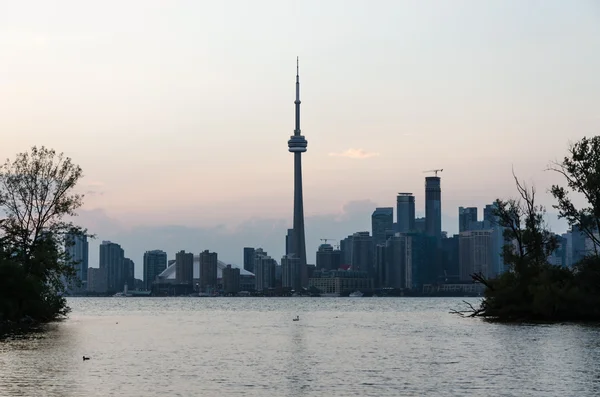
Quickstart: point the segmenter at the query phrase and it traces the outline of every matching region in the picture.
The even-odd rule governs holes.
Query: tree
[[[540,301],[539,297],[546,291],[537,289],[542,279],[556,278],[556,269],[548,264],[548,258],[558,247],[558,241],[555,235],[548,230],[545,220],[545,207],[536,204],[536,189],[522,182],[513,174],[519,197],[506,200],[496,200],[494,210],[497,225],[503,228],[505,242],[502,253],[505,264],[509,266],[508,271],[495,278],[487,279],[482,274],[472,274],[473,280],[486,286],[485,294],[480,306],[476,308],[467,303],[469,307],[466,311],[454,312],[462,315],[477,316],[514,321],[551,316],[555,309],[556,304],[548,299]]]
[[[508,264],[511,270],[521,277],[528,277],[533,270],[537,270],[541,266],[547,264],[547,259],[558,247],[558,240],[554,234],[550,232],[545,221],[546,210],[543,206],[536,204],[536,187],[528,187],[524,182],[520,182],[513,172],[514,180],[519,194],[519,198],[503,201],[498,199],[494,208],[494,214],[497,219],[498,226],[504,228],[504,238],[505,242],[502,253],[505,264]]]
[[[595,256],[600,255],[600,238],[597,234],[600,230],[600,135],[589,138],[585,137],[580,141],[570,146],[569,155],[564,158],[562,162],[555,162],[548,168],[559,173],[566,179],[568,189],[557,185],[552,185],[551,192],[558,203],[553,207],[558,209],[560,217],[566,219],[570,226],[577,226],[593,243]],[[584,196],[589,206],[577,210],[569,194],[574,192]]]
[[[72,235],[87,235],[87,231],[64,218],[68,216],[76,216],[76,211],[82,204],[83,196],[74,192],[77,182],[82,176],[82,169],[73,163],[71,159],[44,147],[38,148],[34,146],[31,151],[18,154],[14,161],[7,160],[0,168],[0,207],[6,217],[0,222],[0,242],[2,249],[0,264],[5,267],[5,271],[28,286],[27,293],[12,295],[16,301],[16,316],[29,315],[40,320],[50,320],[58,315],[66,313],[66,302],[60,295],[63,289],[63,279],[70,282],[75,276],[75,264],[64,247],[73,242]]]

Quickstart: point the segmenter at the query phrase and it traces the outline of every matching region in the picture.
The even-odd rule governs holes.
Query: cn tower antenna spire
[[[294,135],[299,136],[301,135],[300,124],[300,105],[301,103],[300,98],[300,94],[299,71],[299,57],[297,57],[297,67],[296,84],[296,88],[295,109],[295,126]]]

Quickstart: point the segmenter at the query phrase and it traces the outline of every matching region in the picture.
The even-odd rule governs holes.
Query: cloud
[[[104,183],[100,181],[96,181],[92,180],[92,181],[81,183],[84,185],[88,187],[100,187],[104,186]]]
[[[329,156],[338,157],[343,157],[355,159],[364,159],[368,158],[380,156],[380,153],[372,152],[368,152],[363,149],[355,149],[351,148],[343,152],[337,153],[329,153]]]

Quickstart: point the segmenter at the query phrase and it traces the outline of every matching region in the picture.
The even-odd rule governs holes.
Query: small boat
[[[348,296],[351,297],[362,297],[363,295],[363,293],[359,291],[356,291],[352,293]]]
[[[297,317],[292,320],[294,321],[299,321],[299,316],[297,316]]]

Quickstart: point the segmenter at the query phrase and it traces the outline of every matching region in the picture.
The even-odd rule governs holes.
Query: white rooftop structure
[[[158,275],[158,278],[164,280],[174,280],[176,277],[176,262],[174,262],[163,271],[163,272]],[[194,255],[193,270],[193,279],[199,279],[200,275],[200,255]],[[227,264],[219,260],[217,262],[217,278],[222,278],[222,272],[227,266]],[[232,264],[231,267],[240,269],[240,276],[254,276],[254,274],[244,269]]]

